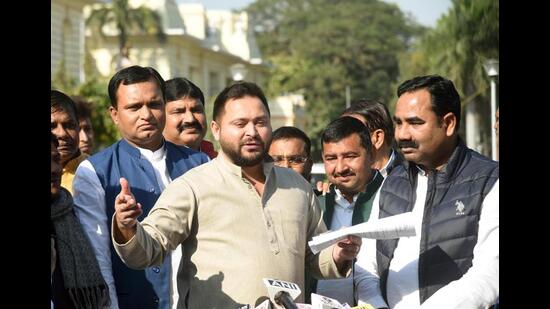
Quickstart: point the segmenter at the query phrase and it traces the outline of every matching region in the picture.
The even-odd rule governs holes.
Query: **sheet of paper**
[[[412,212],[409,212],[376,220],[372,220],[335,231],[330,231],[314,237],[308,243],[313,253],[315,254],[339,241],[344,239],[349,235],[353,235],[364,238],[379,239],[393,239],[403,237],[408,237],[416,235],[414,218]]]

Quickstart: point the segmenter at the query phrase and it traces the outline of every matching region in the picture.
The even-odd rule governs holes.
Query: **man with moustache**
[[[212,159],[218,155],[211,142],[204,140],[204,137],[207,131],[205,109],[205,103],[204,96],[200,88],[186,78],[174,78],[166,81],[166,123],[163,134],[166,140],[178,145],[186,146],[192,149],[206,153]]]
[[[110,80],[108,90],[111,102],[110,113],[112,119],[119,129],[122,139],[100,152],[90,157],[79,166],[74,180],[75,200],[77,214],[92,243],[103,275],[109,286],[111,298],[111,308],[171,308],[172,298],[175,293],[171,278],[172,270],[170,254],[160,265],[142,270],[129,269],[113,250],[110,238],[110,226],[115,210],[115,198],[121,188],[118,180],[122,177],[128,179],[136,196],[140,201],[145,213],[149,212],[166,186],[173,180],[192,168],[208,161],[205,154],[164,140],[162,133],[165,122],[165,83],[157,71],[150,67],[131,66],[118,71]]]
[[[80,163],[89,156],[79,150],[79,139],[80,129],[75,104],[71,98],[62,92],[55,90],[51,90],[51,132],[55,135],[58,140],[58,151],[60,155],[62,168],[63,168],[62,181],[61,185],[65,188],[72,194],[73,192],[73,181],[76,170]]]
[[[341,116],[348,116],[353,117],[364,123],[369,133],[373,148],[372,152],[373,160],[372,168],[377,169],[384,178],[392,171],[395,166],[400,165],[404,158],[393,148],[394,140],[394,130],[393,121],[387,107],[379,101],[366,99],[361,99],[342,112]],[[326,192],[328,189],[328,183],[318,182],[318,190]]]
[[[328,181],[333,184],[325,195],[319,196],[324,222],[330,230],[337,230],[344,227],[366,222],[369,218],[374,198],[384,178],[379,172],[371,167],[374,161],[373,152],[373,147],[369,133],[364,124],[356,118],[344,116],[333,121],[326,127],[322,134],[322,156]],[[355,304],[353,275],[352,277],[338,280],[320,280],[312,289],[318,294],[336,299],[342,303]]]
[[[358,281],[359,300],[379,308],[486,308],[497,300],[499,290],[499,164],[466,147],[458,134],[461,112],[460,98],[452,82],[440,76],[430,75],[416,77],[401,84],[397,92],[398,98],[394,118],[396,126],[395,137],[406,161],[395,169],[385,180],[375,201],[371,218],[383,218],[412,211],[417,232],[416,236],[390,240],[366,240],[356,266]]]
[[[304,288],[304,266],[308,267],[317,277],[334,278],[345,276],[360,247],[361,238],[350,237],[314,256],[306,243],[312,237],[326,230],[316,198],[309,183],[301,176],[289,169],[275,166],[267,156],[266,146],[271,142],[271,131],[269,107],[261,89],[253,83],[239,82],[224,89],[215,99],[211,129],[222,150],[216,159],[190,171],[170,184],[162,194],[155,206],[142,222],[136,220],[143,211],[139,201],[126,185],[126,180],[121,178],[122,190],[117,198],[115,218],[112,224],[114,247],[129,267],[142,268],[162,263],[165,254],[181,243],[184,249],[182,263],[178,274],[179,308],[234,308],[246,304],[258,304],[268,297],[262,278],[273,278],[297,283],[300,287]],[[298,302],[304,299],[299,295]]]

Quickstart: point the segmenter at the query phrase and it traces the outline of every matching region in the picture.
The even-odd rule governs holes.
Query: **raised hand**
[[[117,196],[115,200],[115,222],[116,220],[115,229],[115,240],[119,243],[125,243],[132,238],[135,234],[137,222],[137,218],[143,213],[142,208],[140,203],[137,203],[130,189],[128,182],[125,178],[120,178],[121,191]]]
[[[330,183],[328,182],[319,181],[316,183],[316,187],[318,191],[322,193],[322,195],[324,195],[329,191]]]

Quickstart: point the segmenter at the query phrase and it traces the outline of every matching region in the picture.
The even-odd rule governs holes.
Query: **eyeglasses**
[[[287,156],[275,155],[270,156],[273,158],[275,164],[278,165],[282,164],[284,160],[285,161],[289,163],[288,164],[295,166],[297,165],[301,165],[307,162],[308,161],[308,157],[307,156],[295,155]]]

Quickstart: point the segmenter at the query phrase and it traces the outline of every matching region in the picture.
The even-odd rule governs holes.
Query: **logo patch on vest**
[[[458,200],[455,202],[456,210],[456,215],[463,215],[465,214],[464,209],[465,211],[465,205],[461,202],[463,201]]]

